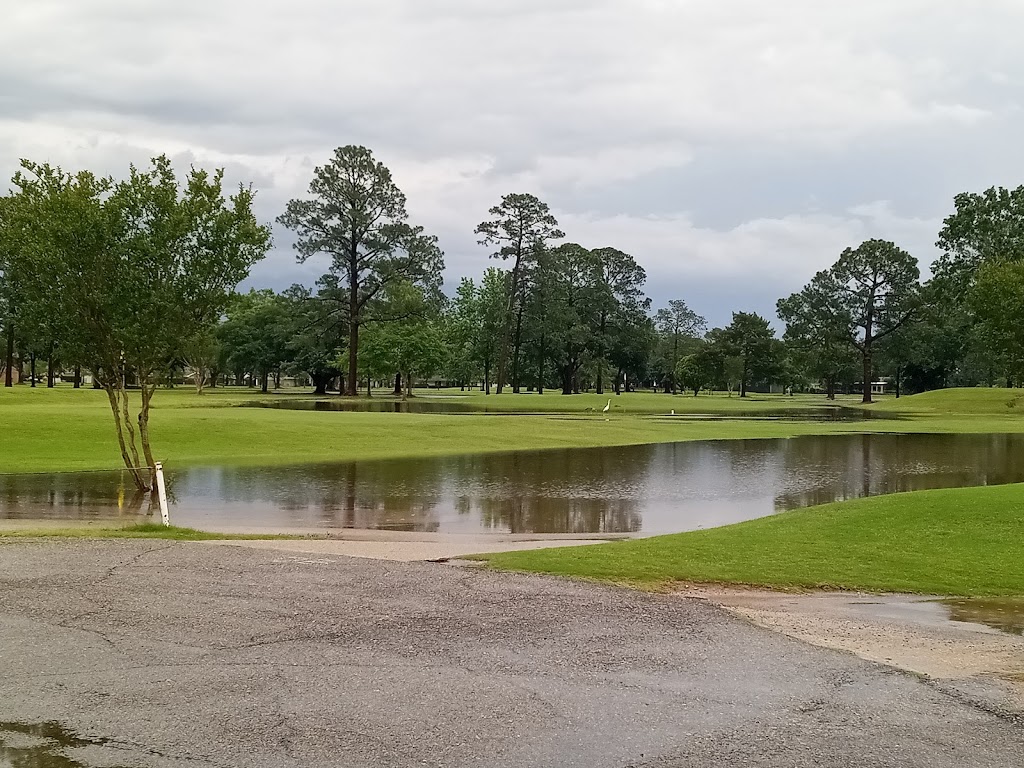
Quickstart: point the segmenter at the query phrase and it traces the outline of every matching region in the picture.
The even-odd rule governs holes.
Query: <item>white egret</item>
[[[603,413],[607,413],[609,411],[611,403],[611,399],[609,399],[606,405],[602,410]]]

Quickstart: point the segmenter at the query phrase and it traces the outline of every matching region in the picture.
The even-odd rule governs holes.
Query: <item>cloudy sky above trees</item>
[[[832,263],[843,248],[872,236],[891,239],[929,265],[937,231],[957,192],[1024,183],[1023,3],[1018,0],[857,0],[486,0],[305,0],[289,3],[254,0],[3,0],[0,30],[0,175],[9,178],[21,156],[114,174],[164,151],[182,165],[226,166],[231,181],[252,181],[259,190],[258,213],[268,221],[305,188],[312,170],[339,144],[365,144],[389,167],[408,197],[411,218],[439,236],[447,261],[447,283],[484,270],[487,252],[471,233],[504,192],[533,192],[549,203],[570,239],[590,247],[613,246],[632,253],[649,272],[648,292],[657,304],[680,296],[718,325],[736,308],[774,315],[774,302]],[[275,229],[275,251],[252,273],[251,285],[276,288],[317,279],[326,263],[296,264],[287,232]]]

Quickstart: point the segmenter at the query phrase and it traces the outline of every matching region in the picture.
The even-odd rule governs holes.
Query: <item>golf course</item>
[[[725,394],[681,395],[630,393],[621,396],[533,394],[491,396],[458,390],[424,391],[404,407],[451,404],[452,413],[320,410],[339,403],[366,408],[367,399],[317,398],[300,393],[262,395],[247,388],[219,388],[201,394],[182,387],[157,392],[152,423],[154,449],[169,467],[211,464],[266,467],[313,462],[344,462],[533,450],[868,433],[927,434],[1024,433],[1024,405],[1014,389],[943,390],[883,401],[861,409],[851,398],[828,404],[822,396],[755,395],[745,398]],[[738,583],[787,589],[816,587],[965,595],[1012,595],[1024,593],[1024,579],[1018,566],[1024,553],[1024,487],[1008,486],[938,489],[835,502],[711,529],[597,545],[482,555],[488,567],[602,580],[662,590],[680,582]],[[0,391],[0,431],[4,436],[0,474],[116,470],[119,462],[109,408],[103,393],[87,389],[22,387]],[[58,527],[37,531],[45,534],[196,539],[216,538],[217,532],[131,525],[117,529]],[[806,415],[829,406],[840,407],[844,418],[814,419]],[[381,393],[374,403],[401,403]]]

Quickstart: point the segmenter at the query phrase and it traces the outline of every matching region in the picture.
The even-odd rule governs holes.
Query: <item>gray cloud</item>
[[[845,4],[800,0],[682,3],[663,0],[397,0],[387,3],[317,0],[294,4],[235,0],[160,2],[36,0],[9,8],[0,33],[0,175],[9,176],[21,155],[115,174],[162,151],[178,164],[224,165],[230,181],[256,183],[260,215],[271,221],[289,198],[304,193],[311,171],[337,144],[364,143],[391,167],[417,221],[438,234],[447,253],[449,282],[486,266],[486,251],[475,244],[472,229],[506,191],[533,191],[549,202],[573,240],[629,250],[647,267],[656,304],[681,295],[719,324],[734,307],[771,312],[777,296],[790,292],[861,237],[889,237],[930,262],[936,230],[956,191],[1021,183],[1024,55],[1018,41],[1024,6],[1011,0],[965,6],[953,0],[867,0]],[[275,249],[249,280],[254,286],[312,282],[324,264],[295,265],[287,233],[277,232]]]

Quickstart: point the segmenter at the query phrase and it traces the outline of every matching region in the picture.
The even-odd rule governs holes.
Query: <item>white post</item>
[[[163,525],[170,526],[169,513],[163,471],[162,466],[162,462],[155,462],[155,469],[156,487]]]

